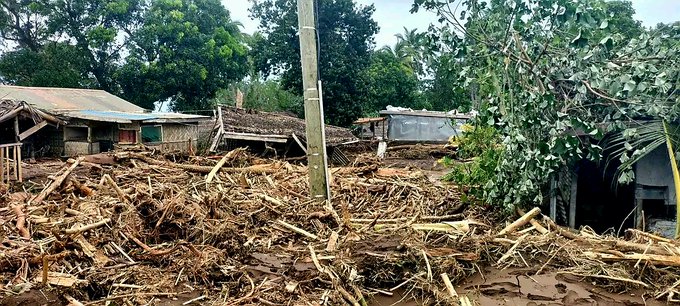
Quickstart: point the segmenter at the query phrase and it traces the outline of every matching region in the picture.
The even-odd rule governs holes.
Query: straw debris
[[[320,204],[307,198],[307,167],[253,156],[241,149],[214,157],[161,156],[146,152],[112,152],[114,163],[87,165],[81,159],[69,160],[48,184],[35,190],[35,196],[19,197],[8,192],[3,195],[6,204],[1,209],[0,278],[8,296],[45,285],[63,292],[69,299],[86,305],[102,305],[109,301],[137,304],[190,295],[182,302],[227,305],[263,304],[274,305],[366,305],[371,296],[406,289],[426,304],[470,303],[469,298],[454,293],[453,285],[476,272],[476,266],[529,267],[536,273],[556,270],[590,280],[617,292],[640,287],[660,299],[671,299],[679,294],[680,244],[676,241],[633,230],[625,239],[598,235],[588,229],[577,232],[562,228],[533,209],[504,229],[492,214],[475,207],[463,210],[456,187],[433,183],[421,173],[364,164],[332,169],[332,201]]]

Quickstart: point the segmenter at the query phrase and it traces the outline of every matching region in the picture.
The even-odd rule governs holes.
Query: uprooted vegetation
[[[144,304],[156,299],[189,296],[204,304],[333,305],[362,305],[374,295],[388,294],[401,287],[427,304],[447,304],[468,297],[452,295],[444,278],[454,283],[479,271],[478,266],[525,267],[529,276],[553,271],[580,276],[616,292],[642,287],[650,298],[671,299],[678,290],[680,243],[633,230],[627,240],[594,234],[586,229],[579,233],[558,227],[534,209],[509,226],[501,226],[489,212],[463,208],[456,186],[434,185],[420,172],[382,167],[366,162],[331,170],[333,198],[329,205],[308,200],[306,167],[252,156],[238,149],[221,157],[164,157],[145,152],[119,152],[100,160],[81,158],[69,161],[43,186],[37,186],[34,193],[7,192],[3,197],[7,205],[0,209],[3,232],[1,250],[0,279],[9,297],[36,288],[57,290],[63,299],[98,305],[106,302]]]

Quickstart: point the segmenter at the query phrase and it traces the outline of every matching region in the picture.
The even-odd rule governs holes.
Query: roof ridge
[[[56,90],[65,90],[74,91],[78,90],[104,92],[112,94],[102,89],[79,88],[54,87],[29,86],[7,85],[0,85],[0,87],[12,88],[31,89],[38,89],[45,90],[43,89]]]

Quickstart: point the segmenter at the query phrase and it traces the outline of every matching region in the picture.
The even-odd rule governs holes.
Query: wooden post
[[[17,153],[17,146],[12,146],[13,157],[13,161],[12,163],[14,166],[14,172],[13,174],[15,182],[16,180],[17,182],[19,177],[18,174],[18,169],[17,160],[18,162]]]
[[[12,173],[8,170],[10,170],[9,165],[10,167],[9,152],[9,147],[5,147],[5,158],[7,162],[5,164],[5,169],[6,173],[5,173],[8,183],[10,179],[10,173]]]
[[[557,181],[555,178],[555,173],[551,175],[550,188],[550,211],[549,209],[550,218],[556,221],[557,213]]]
[[[20,133],[19,128],[19,119],[18,114],[15,118],[14,116],[14,123],[15,137],[15,141],[18,142],[19,142],[19,137]]]
[[[0,146],[0,182],[3,182],[4,180],[4,175],[5,159],[4,148],[1,148]]]
[[[578,173],[574,172],[572,175],[571,186],[570,202],[569,209],[568,224],[570,228],[575,228],[576,226],[576,213],[577,197],[578,177]]]
[[[18,181],[21,182],[23,181],[22,160],[21,151],[21,144],[20,144],[16,146],[17,154],[17,158],[16,156],[17,164],[17,169],[18,177]]]
[[[323,108],[321,102],[321,95],[317,84],[318,80],[317,63],[318,58],[317,51],[315,20],[314,0],[297,0],[298,12],[300,48],[302,67],[303,90],[306,128],[309,177],[311,197],[316,200],[322,201],[330,198],[328,187],[326,152],[324,134]]]

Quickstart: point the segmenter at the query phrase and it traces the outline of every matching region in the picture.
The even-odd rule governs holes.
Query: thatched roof
[[[261,135],[277,135],[291,137],[292,133],[302,138],[306,135],[305,128],[305,120],[284,114],[234,108],[230,107],[222,107],[222,121],[225,132],[234,132]],[[330,144],[336,144],[357,139],[348,129],[330,125],[326,125],[326,141]]]

